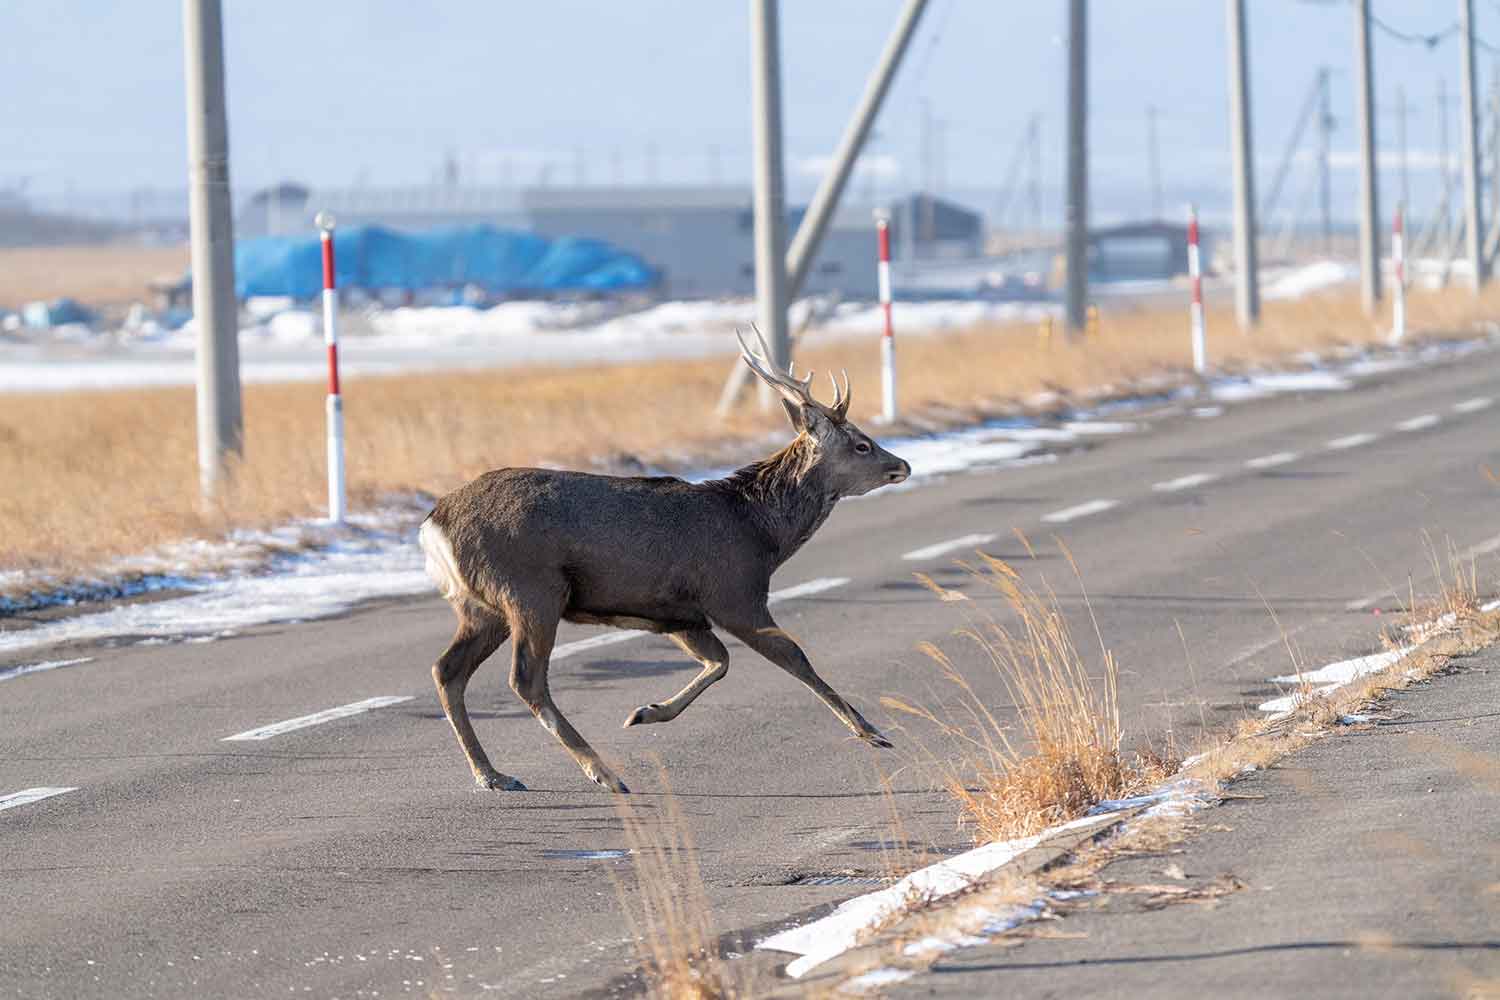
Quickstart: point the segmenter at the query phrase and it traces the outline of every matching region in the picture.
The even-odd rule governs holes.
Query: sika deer
[[[777,626],[766,605],[771,574],[809,539],[839,500],[907,479],[911,469],[846,420],[850,393],[834,380],[835,402],[825,407],[811,396],[810,380],[779,372],[767,357],[764,339],[756,352],[741,341],[743,361],[779,393],[798,436],[780,452],[720,480],[693,484],[671,477],[614,477],[534,468],[491,471],[439,500],[419,532],[429,572],[458,616],[457,633],[432,670],[441,703],[481,788],[524,791],[521,781],[493,769],[465,712],[464,691],[473,672],[509,637],[513,643],[510,684],[544,727],[558,739],[592,780],[615,793],[628,791],[554,705],[546,680],[549,660],[559,620],[662,632],[704,668],[671,699],[635,709],[624,726],[671,721],[727,672],[727,650],[711,629],[717,625],[810,687],[854,734],[877,747],[892,744],[817,675],[797,643]]]

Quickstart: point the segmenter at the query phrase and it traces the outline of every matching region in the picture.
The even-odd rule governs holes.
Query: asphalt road
[[[36,787],[77,790],[0,810],[0,995],[62,997],[464,994],[569,995],[600,986],[632,965],[616,884],[631,872],[616,807],[533,721],[505,687],[505,652],[479,671],[469,701],[490,759],[534,790],[524,793],[477,792],[433,693],[428,669],[451,633],[451,613],[437,598],[377,604],[337,619],[263,627],[220,642],[66,650],[94,661],[0,684],[0,797]],[[977,545],[1055,587],[1089,646],[1081,587],[1052,536],[1067,542],[1103,633],[1121,666],[1121,713],[1133,737],[1167,730],[1189,745],[1199,727],[1235,720],[1275,690],[1264,678],[1288,672],[1285,633],[1308,666],[1372,650],[1382,617],[1409,589],[1431,590],[1431,555],[1496,537],[1493,420],[1500,402],[1493,352],[1368,380],[1357,391],[1284,397],[1234,407],[1213,418],[1159,413],[1147,429],[1044,464],[974,473],[844,504],[773,585],[847,578],[847,583],[783,602],[776,613],[830,683],[882,726],[881,694],[932,702],[946,694],[933,664],[913,647],[928,639],[952,648],[996,706],[1005,705],[997,684],[951,634],[967,614],[994,608],[993,598],[952,564]],[[909,832],[944,846],[963,844],[952,805],[912,768],[919,732],[890,731],[899,749],[882,752],[849,739],[830,713],[796,682],[732,642],[729,675],[672,724],[620,729],[631,709],[673,693],[697,669],[663,639],[644,637],[576,652],[551,670],[557,703],[637,792],[630,800],[648,819],[662,811],[660,762],[693,829],[718,927],[764,926],[860,891],[860,887],[786,885],[796,875],[879,871],[894,801]],[[258,727],[381,696],[411,699],[257,740],[224,741]],[[913,571],[931,572],[975,600],[943,604],[912,580]],[[909,559],[905,555],[977,534],[993,540]],[[565,625],[559,644],[598,633]],[[896,772],[893,796],[881,794],[880,773]],[[1034,561],[1012,531],[1022,531],[1037,549]]]

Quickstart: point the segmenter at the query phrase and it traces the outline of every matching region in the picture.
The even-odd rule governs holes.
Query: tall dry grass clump
[[[888,697],[881,700],[886,707],[934,727],[941,747],[919,737],[925,759],[960,806],[977,842],[1025,837],[1079,816],[1101,801],[1120,797],[1163,777],[1170,767],[1154,754],[1142,753],[1129,759],[1122,753],[1116,663],[1100,637],[1098,660],[1091,665],[1076,644],[1053,590],[1034,591],[1007,563],[980,553],[984,567],[973,569],[974,577],[1000,593],[1016,618],[1012,625],[979,614],[957,634],[975,648],[999,678],[1015,715],[991,705],[947,652],[931,643],[923,646],[957,696],[933,709]]]
[[[727,961],[720,954],[701,872],[698,850],[669,784],[662,798],[663,810],[656,816],[645,816],[627,799],[617,798],[616,805],[632,860],[632,878],[616,880],[616,891],[634,938],[640,967],[649,994],[658,1000],[727,1000],[748,995],[748,991],[735,983]]]

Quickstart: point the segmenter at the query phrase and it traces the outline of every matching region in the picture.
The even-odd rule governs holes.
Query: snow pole
[[[877,266],[879,297],[883,313],[884,326],[881,344],[883,404],[882,421],[891,424],[896,418],[896,381],[893,324],[892,319],[892,287],[890,271],[890,248],[889,219],[884,213],[877,213],[876,220],[878,240],[878,262]]]
[[[328,392],[326,400],[326,438],[328,473],[328,500],[329,522],[342,525],[345,518],[345,485],[343,443],[343,418],[339,379],[337,340],[337,299],[333,235],[336,222],[332,213],[320,210],[314,221],[320,232],[323,274],[322,298],[324,335],[328,364]]]
[[[1393,298],[1393,325],[1390,336],[1390,342],[1395,345],[1403,340],[1406,332],[1406,291],[1404,221],[1404,203],[1398,203],[1392,228],[1392,255],[1395,284]]]
[[[1188,206],[1188,263],[1192,289],[1192,299],[1190,307],[1192,352],[1194,372],[1200,376],[1204,375],[1206,364],[1205,317],[1202,295],[1201,267],[1198,218],[1195,204]]]

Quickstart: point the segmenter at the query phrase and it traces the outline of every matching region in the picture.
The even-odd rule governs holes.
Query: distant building
[[[1188,272],[1187,227],[1181,224],[1157,221],[1124,224],[1091,230],[1089,237],[1089,275],[1092,280],[1114,281],[1170,278]],[[1200,233],[1200,258],[1205,262],[1212,260],[1212,248],[1206,234]]]
[[[325,209],[334,213],[340,226],[371,224],[412,233],[447,226],[484,224],[527,231],[552,239],[575,236],[599,239],[637,255],[662,273],[662,295],[675,298],[740,297],[754,294],[752,190],[741,186],[665,187],[539,187],[522,190],[436,185],[406,188],[311,189],[290,182],[254,193],[243,205],[235,226],[237,238],[312,232],[314,214]],[[809,294],[837,293],[850,298],[871,299],[877,295],[875,205],[847,205],[834,213],[802,290]],[[924,261],[976,257],[982,252],[982,217],[954,203],[919,194],[884,210],[892,219],[893,240]],[[786,239],[790,242],[805,211],[789,207]],[[901,243],[908,230],[915,235],[911,244]]]
[[[905,262],[975,258],[983,255],[985,238],[983,216],[956,203],[926,193],[915,193],[897,201],[890,208],[893,258]]]
[[[752,195],[748,187],[535,188],[522,192],[522,208],[532,230],[545,237],[583,235],[599,238],[639,255],[663,273],[663,295],[676,298],[746,296],[754,294],[754,268]],[[851,298],[873,298],[876,293],[876,240],[873,208],[852,206],[835,212],[802,291],[811,294],[836,292]],[[802,216],[801,208],[788,212],[787,240],[791,239]]]

